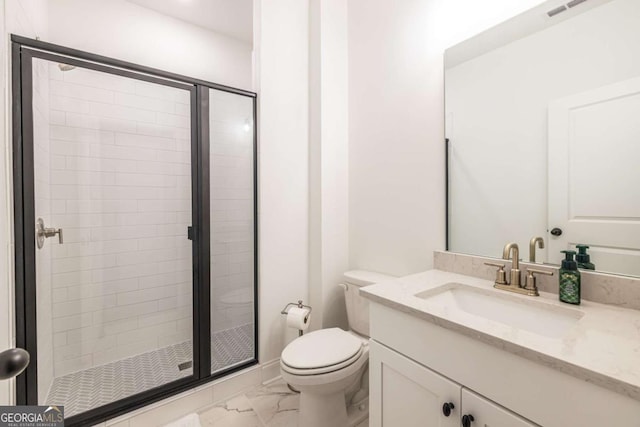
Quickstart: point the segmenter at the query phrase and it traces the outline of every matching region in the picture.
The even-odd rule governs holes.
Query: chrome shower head
[[[75,69],[75,66],[69,64],[59,63],[58,64],[58,68],[62,71],[64,72],[69,71]]]

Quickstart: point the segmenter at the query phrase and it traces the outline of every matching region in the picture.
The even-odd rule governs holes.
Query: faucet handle
[[[498,268],[496,275],[496,277],[495,284],[502,285],[506,285],[507,283],[506,279],[505,264],[501,264],[495,263],[485,262],[485,265],[494,267]]]
[[[553,276],[554,273],[551,271],[542,270],[531,268],[527,268],[526,271],[527,271],[529,275],[533,276],[535,274],[541,274],[551,276]]]
[[[524,288],[529,292],[528,295],[532,295],[537,296],[539,295],[538,290],[536,284],[536,278],[534,274],[542,274],[550,276],[554,274],[552,271],[541,270],[537,269],[529,268],[525,270],[527,271],[526,283]]]

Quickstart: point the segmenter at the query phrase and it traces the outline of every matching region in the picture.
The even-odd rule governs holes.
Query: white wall
[[[161,14],[123,0],[49,0],[49,21],[50,29],[47,41],[140,64],[244,89],[252,90],[252,45]]]
[[[308,66],[309,6],[307,0],[265,0],[256,2],[255,38],[259,99],[259,232],[260,282],[259,298],[260,334],[260,361],[265,362],[278,357],[287,341],[297,335],[294,330],[287,330],[284,317],[279,313],[286,303],[308,298],[308,220],[309,216],[308,185],[308,116],[309,97]]]
[[[616,0],[590,10],[554,26],[513,42],[447,70],[447,117],[451,119],[452,155],[452,251],[500,257],[503,245],[509,241],[518,242],[523,257],[528,257],[527,243],[532,236],[547,236],[547,229],[555,225],[548,223],[547,166],[548,152],[547,137],[548,133],[547,118],[548,105],[551,101],[640,75],[640,62],[637,56],[628,54],[640,36],[637,17],[640,13],[640,3],[634,0]],[[538,250],[538,261],[560,262],[560,254],[554,253],[545,258],[545,250]],[[483,101],[491,98],[491,106]],[[479,222],[486,226],[477,228]]]
[[[495,0],[484,2],[469,0],[412,0],[400,2],[389,0],[349,0],[349,239],[350,267],[402,275],[431,268],[431,251],[445,247],[444,173],[443,51],[447,47],[541,2],[537,0]]]
[[[347,3],[342,0],[312,0],[310,14],[310,58],[309,65],[310,87],[310,153],[309,157],[310,179],[310,265],[309,274],[310,300],[313,307],[312,328],[339,326],[346,328],[347,324],[343,290],[338,285],[342,279],[342,273],[348,269],[348,98]]]
[[[431,263],[431,251],[444,247],[444,204],[442,113],[442,82],[438,51],[430,40],[429,17],[431,1],[352,0],[349,4],[349,223],[350,267],[399,275],[403,275],[427,269]]]

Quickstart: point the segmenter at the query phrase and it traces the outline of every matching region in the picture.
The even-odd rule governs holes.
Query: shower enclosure
[[[16,274],[16,344],[30,352],[32,364],[17,380],[17,404],[62,405],[68,425],[87,425],[193,387],[257,362],[256,285],[256,94],[29,39],[12,36],[12,44]]]

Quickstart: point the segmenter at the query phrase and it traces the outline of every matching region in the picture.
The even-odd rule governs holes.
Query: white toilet
[[[324,329],[308,333],[292,341],[283,351],[281,357],[281,372],[283,379],[295,389],[300,391],[300,405],[298,425],[306,427],[346,427],[355,425],[367,417],[369,338],[369,308],[368,301],[359,295],[359,288],[394,278],[390,276],[366,271],[350,271],[345,273],[343,286],[350,331],[345,331],[339,328]]]

